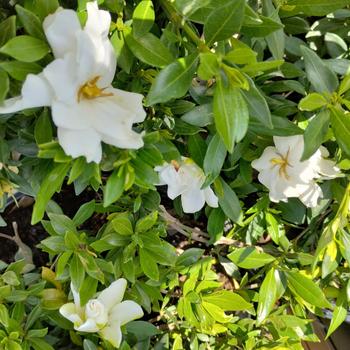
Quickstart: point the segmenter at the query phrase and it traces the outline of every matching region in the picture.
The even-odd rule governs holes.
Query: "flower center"
[[[103,91],[107,88],[102,88],[102,89],[97,86],[97,83],[101,76],[97,76],[87,82],[79,88],[78,95],[78,102],[80,102],[82,98],[83,99],[94,99],[100,97],[113,96],[113,93],[106,93]]]
[[[269,161],[273,164],[274,167],[275,165],[279,166],[279,175],[282,177],[286,177],[284,178],[288,180],[290,178],[287,172],[287,167],[290,166],[288,159],[289,149],[285,158],[281,154],[280,158],[273,158]]]
[[[175,160],[171,160],[171,163],[174,167],[176,171],[178,171],[180,167],[180,164]]]

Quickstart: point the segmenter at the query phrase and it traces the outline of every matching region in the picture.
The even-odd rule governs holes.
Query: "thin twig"
[[[196,241],[198,241],[208,245],[209,234],[203,231],[198,228],[193,228],[183,224],[177,219],[167,212],[164,206],[160,205],[160,216],[166,221],[169,226],[177,232],[182,234],[187,237]],[[242,242],[225,237],[221,237],[219,240],[214,243],[214,245],[233,245],[237,247],[241,247],[245,245]]]

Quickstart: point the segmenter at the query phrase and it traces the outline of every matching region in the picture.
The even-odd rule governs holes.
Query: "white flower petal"
[[[193,213],[197,212],[201,209],[202,209],[205,203],[205,199],[204,192],[197,188],[194,188],[194,189],[186,191],[187,192],[182,193],[181,198],[182,207],[184,212],[187,213]]]
[[[260,158],[253,160],[251,164],[253,168],[259,171],[261,171],[265,169],[270,169],[271,167],[271,160],[275,158],[280,158],[280,156],[277,152],[276,148],[271,146],[269,146],[265,148],[265,149],[260,157]]]
[[[100,138],[101,136],[102,141],[108,144],[113,145],[119,148],[128,149],[138,149],[144,146],[143,137],[142,139],[143,134],[140,134],[121,124],[118,134],[120,133],[120,131],[124,130],[124,136],[122,139],[120,136],[116,137],[112,137],[109,135],[107,135],[100,133]]]
[[[17,97],[11,98],[5,101],[3,105],[0,105],[0,112],[1,114],[17,112],[18,111],[30,108],[46,106],[50,106],[52,99],[52,91],[48,83],[41,73],[37,75],[29,74],[26,79],[22,87],[21,96]]]
[[[211,188],[212,187],[208,187],[203,190],[205,198],[206,203],[211,207],[215,208],[218,207],[218,198],[215,194]]]
[[[122,334],[120,326],[121,325],[117,322],[113,322],[115,323],[112,323],[108,326],[103,328],[99,333],[103,339],[104,339],[110,342],[115,348],[119,348],[120,345],[122,341]]]
[[[59,311],[63,317],[64,317],[70,321],[75,324],[81,324],[82,322],[82,320],[79,315],[78,312],[76,305],[73,303],[66,303],[60,307]]]
[[[293,136],[284,137],[274,136],[273,138],[277,151],[285,158],[288,154],[288,159],[291,164],[295,162],[299,162],[303,153],[304,149],[304,142],[303,135],[295,135]]]
[[[75,287],[72,281],[70,284],[71,292],[72,292],[75,305],[80,307],[80,297],[79,292]]]
[[[126,110],[130,111],[133,116],[133,121],[134,123],[139,122],[143,122],[146,116],[146,113],[143,107],[142,101],[144,97],[142,94],[131,92],[125,91],[118,89],[113,88],[113,90],[112,91],[118,100],[118,103]]]
[[[66,154],[71,156],[75,158],[82,156],[86,157],[87,162],[94,162],[98,163],[101,161],[102,155],[101,141],[99,135],[95,131],[91,129],[83,130],[72,130],[61,128],[59,127],[57,131],[59,143],[64,150]]]
[[[88,15],[88,18],[84,29],[91,35],[101,36],[102,37],[107,38],[111,22],[111,17],[108,11],[100,10],[98,9],[97,0],[92,2],[88,2],[86,6]]]
[[[116,305],[111,309],[110,314],[110,319],[111,323],[118,322],[121,326],[133,320],[140,318],[144,315],[143,311],[140,305],[139,305],[135,302],[130,300],[126,300]]]
[[[99,295],[97,299],[102,303],[104,304],[107,310],[109,310],[114,306],[122,301],[126,289],[127,283],[127,282],[124,278],[120,278],[112,283],[111,284],[108,288],[104,289]]]
[[[93,79],[99,77],[97,84],[100,89],[105,88],[110,86],[115,74],[116,68],[116,58],[114,50],[109,40],[104,40],[90,36],[85,30],[78,35],[78,51],[76,60],[80,63],[77,67],[77,74],[80,85],[82,85],[88,81]]]
[[[91,333],[98,332],[100,329],[101,328],[97,325],[95,320],[93,319],[87,319],[84,323],[79,326],[74,326],[74,329],[78,331]]]
[[[304,192],[299,196],[299,198],[305,206],[312,208],[316,207],[318,202],[318,199],[323,197],[322,189],[316,184],[314,183],[306,187]]]
[[[75,103],[78,97],[79,83],[76,76],[76,63],[73,55],[69,54],[62,59],[57,59],[50,63],[43,71],[44,76],[50,84],[56,96],[56,100],[61,101],[67,104]]]
[[[93,128],[92,126],[91,119],[99,116],[95,116],[89,108],[89,105],[83,103],[70,105],[63,102],[54,101],[52,105],[52,114],[53,120],[56,126],[61,127],[67,129],[77,130],[81,130]]]
[[[58,9],[55,13],[50,15],[46,17],[43,23],[43,27],[45,32],[46,37],[49,43],[56,58],[63,58],[66,53],[73,53],[76,49],[76,34],[81,30],[81,26],[77,16],[76,12],[72,10],[62,9]]]

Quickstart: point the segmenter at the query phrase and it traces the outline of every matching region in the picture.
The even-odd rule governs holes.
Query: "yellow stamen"
[[[287,166],[291,166],[290,165],[288,162],[288,152],[286,157],[285,158],[281,156],[281,158],[274,158],[269,161],[273,164],[274,167],[275,165],[279,166],[279,174],[282,178],[283,175],[287,180],[289,179],[289,175],[287,173]]]
[[[171,163],[174,167],[176,171],[178,171],[180,167],[180,164],[175,160],[171,160]]]
[[[113,93],[106,93],[103,91],[107,88],[100,88],[96,85],[98,80],[100,79],[100,76],[96,76],[80,87],[79,91],[78,92],[78,102],[80,102],[82,98],[87,99],[94,99],[100,97],[113,96]]]

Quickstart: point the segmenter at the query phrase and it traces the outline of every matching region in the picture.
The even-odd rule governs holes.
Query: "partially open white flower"
[[[206,178],[203,170],[190,159],[183,156],[180,163],[174,160],[170,163],[165,163],[161,166],[154,167],[159,174],[160,182],[158,185],[168,185],[167,195],[170,199],[174,199],[180,195],[181,195],[181,201],[184,213],[194,213],[200,210],[204,206],[205,202],[212,207],[218,207],[218,199],[211,188],[209,186],[203,189],[200,189],[204,183]]]
[[[282,201],[287,202],[288,197],[297,197],[308,207],[316,207],[318,198],[322,197],[322,189],[316,184],[315,179],[330,179],[339,175],[339,170],[333,161],[325,159],[329,154],[327,150],[322,146],[308,159],[302,162],[300,160],[302,156],[304,148],[304,142],[302,134],[297,136],[281,137],[273,136],[275,147],[270,146],[266,148],[260,158],[252,161],[252,167],[259,171],[258,180],[270,190],[269,195],[271,201],[276,202]]]
[[[21,96],[6,100],[0,108],[0,113],[10,113],[29,108],[44,106],[51,106],[53,120],[58,128],[58,140],[65,152],[73,157],[85,156],[88,161],[100,162],[102,154],[101,141],[122,148],[138,149],[143,146],[142,135],[137,133],[132,130],[133,123],[142,122],[146,115],[142,105],[143,95],[115,89],[111,85],[116,69],[116,60],[113,48],[108,38],[108,34],[111,20],[109,12],[98,9],[96,2],[88,2],[87,6],[88,18],[85,26],[82,30],[76,13],[72,10],[59,9],[45,19],[43,25],[45,33],[56,59],[52,62],[38,75],[29,74],[23,84]]]
[[[114,347],[118,348],[121,344],[122,338],[121,326],[144,315],[141,307],[136,302],[129,300],[122,301],[125,291],[127,283],[125,279],[121,278],[112,283],[109,287],[103,290],[96,299],[91,299],[83,308],[80,304],[79,294],[71,284],[71,286],[74,302],[65,304],[60,308],[60,313],[69,320],[74,323],[74,327],[77,331],[94,333],[98,332],[102,338],[110,342]]]

